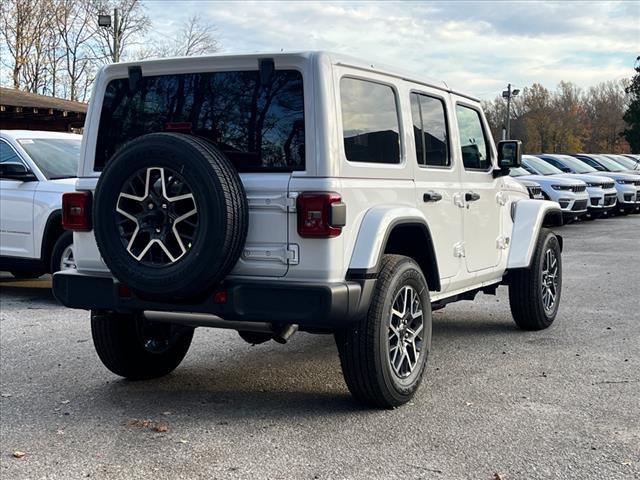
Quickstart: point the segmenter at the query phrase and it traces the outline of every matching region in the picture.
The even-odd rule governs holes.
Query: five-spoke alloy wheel
[[[184,178],[172,169],[161,167],[150,167],[136,171],[125,184],[119,195],[115,209],[119,216],[118,226],[121,239],[128,253],[136,260],[145,265],[162,267],[176,262],[185,255],[193,243],[198,227],[198,209],[193,193]]]

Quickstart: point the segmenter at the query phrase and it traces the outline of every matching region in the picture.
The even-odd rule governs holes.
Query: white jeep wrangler
[[[236,329],[247,342],[284,341],[297,330],[335,335],[347,386],[358,401],[385,408],[407,403],[419,386],[431,346],[432,310],[508,284],[513,319],[524,330],[548,328],[557,314],[561,291],[561,239],[546,227],[563,223],[558,203],[529,199],[526,189],[508,176],[509,168],[520,165],[520,142],[501,141],[497,153],[478,100],[449,88],[445,83],[423,79],[342,56],[315,52],[175,59],[106,66],[99,74],[89,108],[76,189],[63,198],[63,224],[74,233],[76,271],[54,275],[55,296],[66,306],[91,310],[93,340],[99,356],[110,371],[133,380],[163,376],[177,367],[188,350],[195,326]]]

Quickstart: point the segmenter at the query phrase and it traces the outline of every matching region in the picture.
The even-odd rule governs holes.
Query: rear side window
[[[479,112],[477,110],[461,105],[456,105],[456,112],[460,138],[462,158],[465,169],[488,170],[491,165],[489,149]]]
[[[130,140],[147,133],[167,131],[186,132],[209,139],[224,152],[239,171],[283,171],[304,170],[305,149],[303,80],[300,72],[291,70],[276,70],[266,84],[261,83],[258,71],[213,72],[142,77],[135,89],[129,89],[129,79],[112,80],[107,86],[104,98],[96,147],[95,170],[100,171],[117,150]]]
[[[411,99],[412,117],[418,164],[425,166],[446,167],[451,166],[448,145],[448,134],[445,109],[445,105],[441,99],[436,98],[421,94],[411,93]]]
[[[344,146],[347,159],[353,162],[362,162],[396,164],[400,163],[399,126],[398,112],[395,92],[391,87],[373,82],[351,78],[342,78],[340,83]]]

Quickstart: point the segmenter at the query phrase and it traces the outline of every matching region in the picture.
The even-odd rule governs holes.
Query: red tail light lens
[[[63,194],[62,201],[62,220],[63,228],[67,230],[78,231],[89,231],[92,229],[91,220],[91,201],[92,197],[91,192],[84,192],[68,192]]]
[[[345,223],[346,217],[346,206],[342,202],[339,194],[332,192],[305,192],[299,194],[297,198],[297,227],[298,233],[301,237],[314,238],[329,238],[339,236]]]

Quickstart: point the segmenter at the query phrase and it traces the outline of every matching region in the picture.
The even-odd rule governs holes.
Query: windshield
[[[627,168],[623,166],[619,163],[606,156],[602,155],[598,155],[597,158],[600,163],[606,168],[610,171],[614,171],[619,172],[626,170]]]
[[[630,170],[638,169],[638,163],[629,158],[622,156],[618,156],[614,157],[615,161],[624,167]]]
[[[624,167],[628,170],[634,170],[638,168],[638,162],[635,162],[629,158],[625,157],[621,155],[617,155],[614,157],[609,157],[611,158]]]
[[[518,177],[532,174],[524,168],[522,167],[518,167],[516,168],[512,168],[510,171],[510,175],[513,177]]]
[[[28,139],[18,139],[17,141],[42,172],[48,180],[77,177],[77,173],[80,151],[81,139],[53,138],[30,138]]]
[[[583,174],[597,172],[597,170],[584,162],[574,157],[566,155],[555,155],[556,158],[573,170],[577,173]]]
[[[523,156],[523,163],[527,166],[534,170],[539,174],[544,175],[552,175],[564,173],[561,170],[551,165],[543,160],[536,157],[528,156]]]

